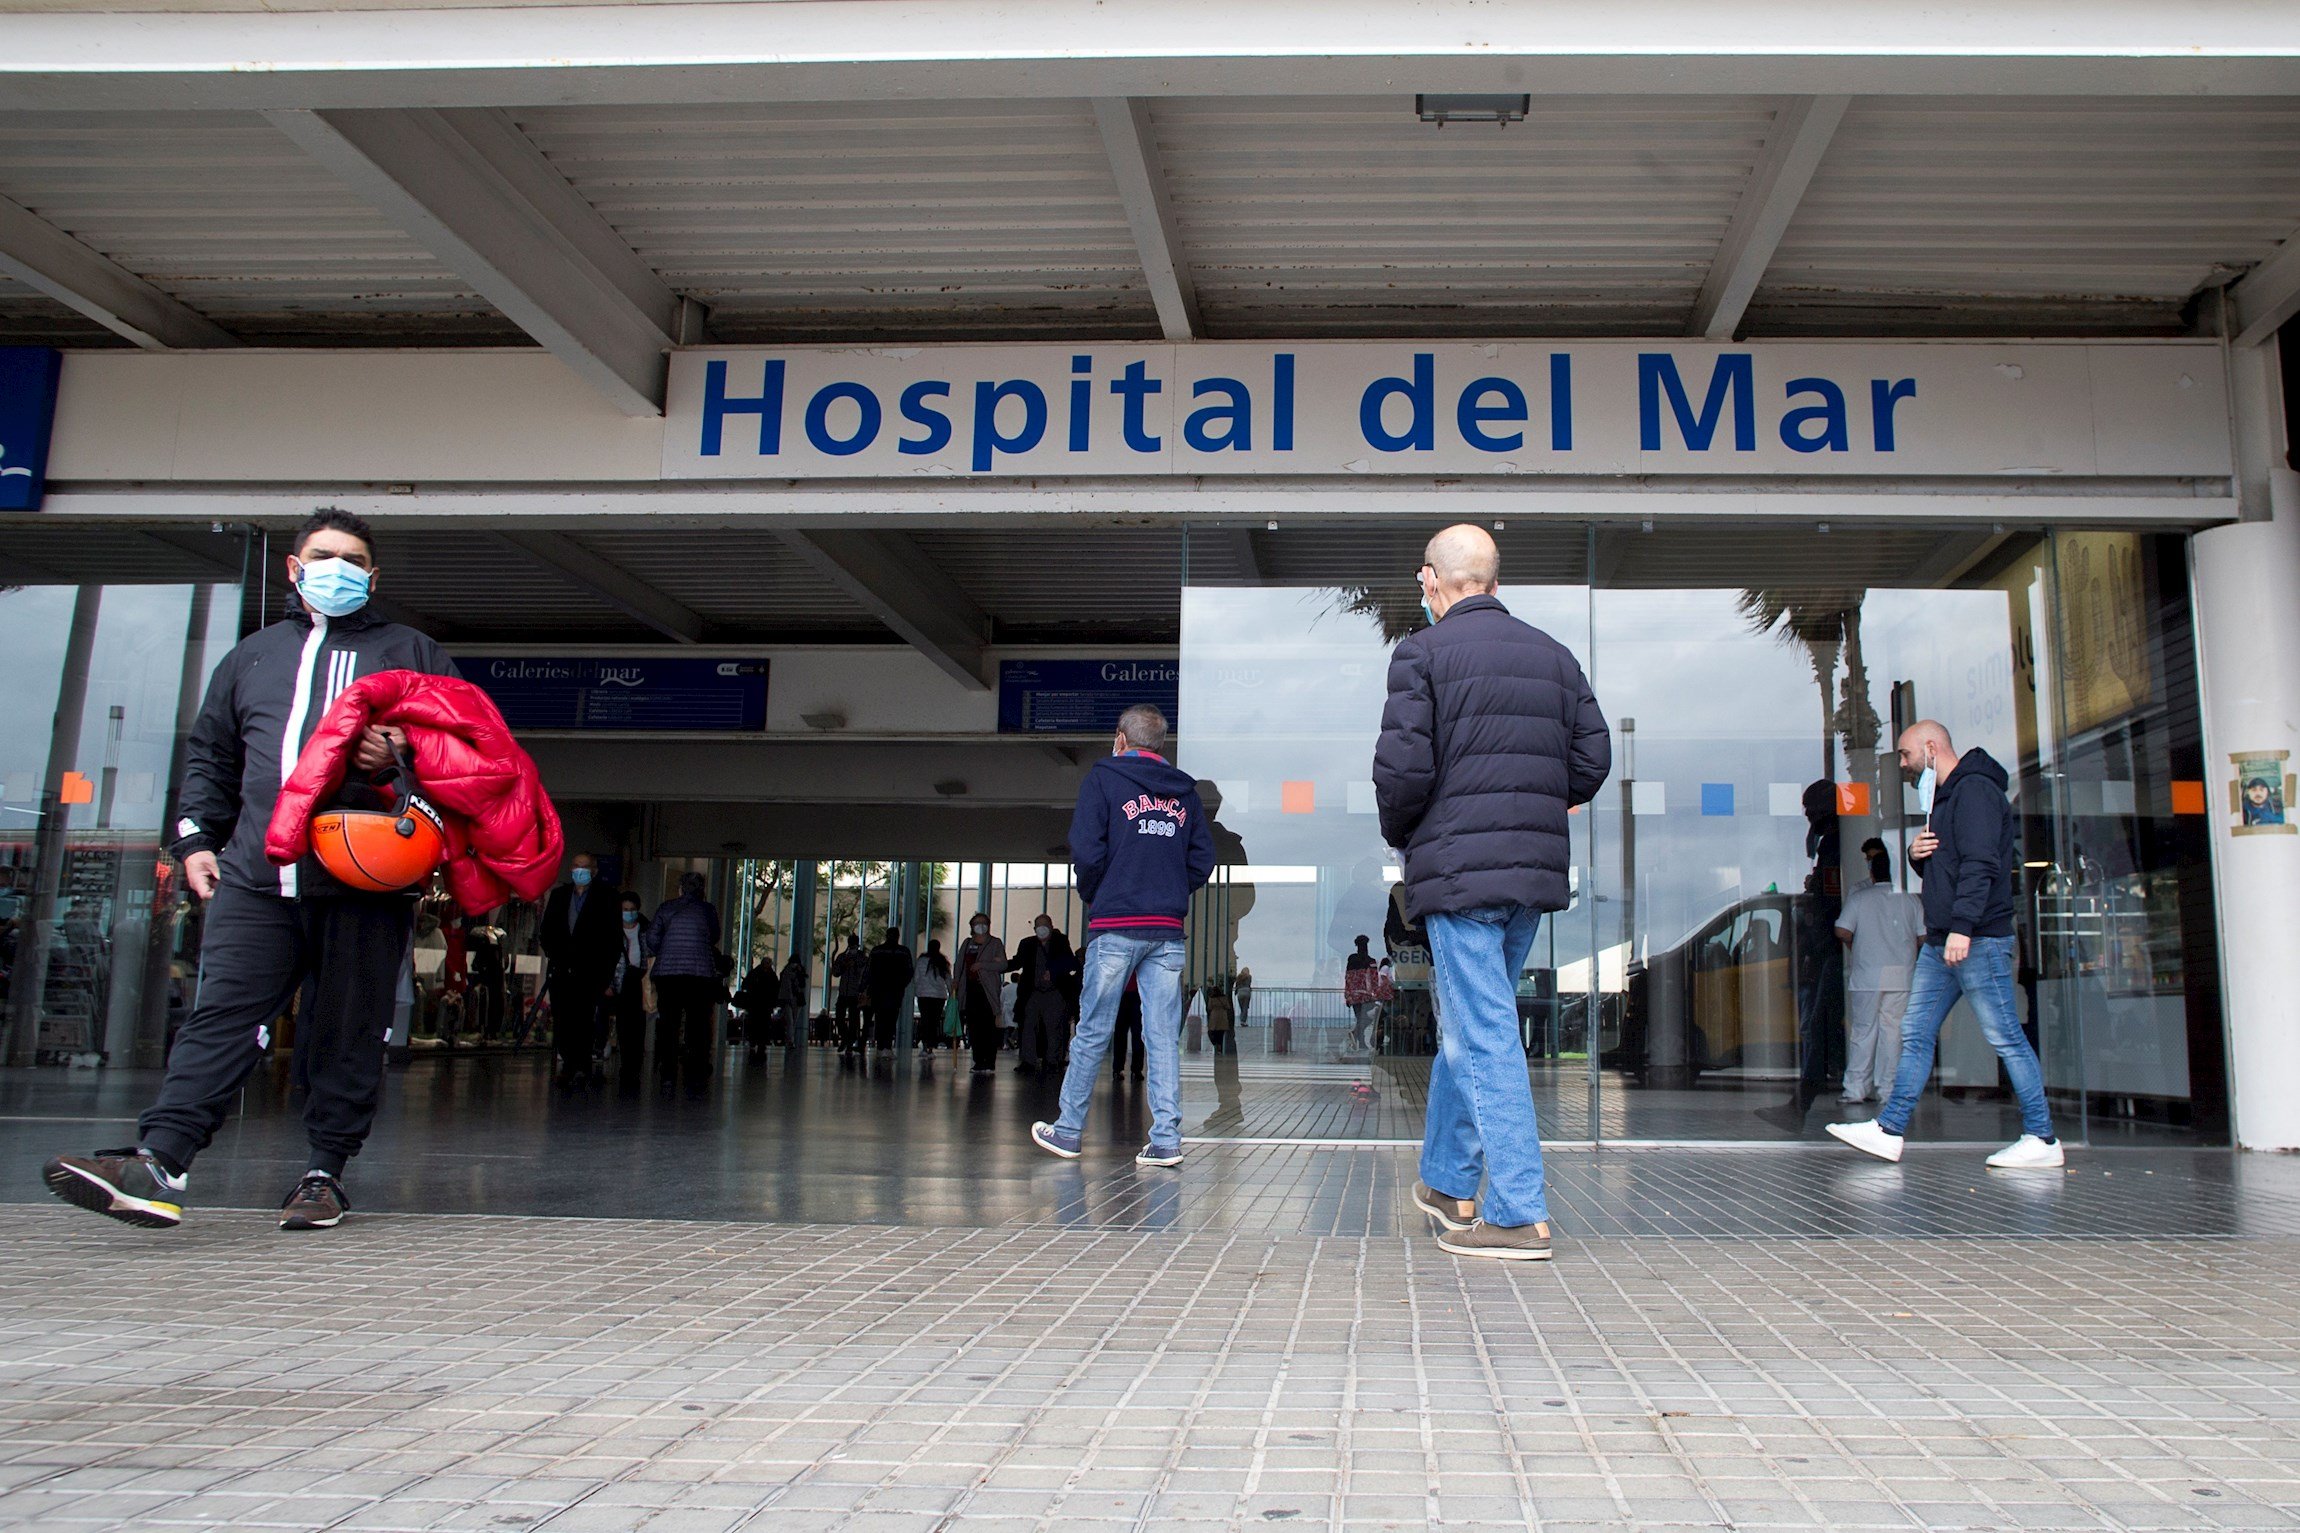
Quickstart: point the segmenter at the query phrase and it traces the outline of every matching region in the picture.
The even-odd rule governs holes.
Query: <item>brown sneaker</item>
[[[350,1207],[348,1197],[339,1181],[326,1173],[315,1170],[307,1173],[284,1203],[279,1227],[283,1230],[316,1230],[336,1227]]]
[[[57,1197],[75,1205],[142,1228],[172,1228],[180,1225],[186,1177],[168,1175],[146,1151],[134,1147],[96,1152],[93,1156],[60,1155],[47,1161],[43,1169],[43,1182]]]
[[[1493,1225],[1479,1218],[1467,1230],[1442,1234],[1438,1242],[1441,1249],[1451,1254],[1509,1260],[1544,1261],[1552,1259],[1552,1241],[1547,1222],[1526,1226],[1509,1227]]]
[[[1413,1184],[1412,1199],[1416,1207],[1437,1221],[1448,1231],[1468,1231],[1477,1220],[1477,1206],[1474,1199],[1457,1199],[1441,1195],[1418,1180]]]

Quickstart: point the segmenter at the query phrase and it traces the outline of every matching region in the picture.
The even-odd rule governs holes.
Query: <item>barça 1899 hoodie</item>
[[[1214,839],[1193,778],[1151,751],[1135,750],[1096,761],[1081,787],[1068,842],[1080,895],[1091,907],[1088,936],[1113,933],[1136,937],[1181,937],[1191,894],[1209,880],[1215,864]]]

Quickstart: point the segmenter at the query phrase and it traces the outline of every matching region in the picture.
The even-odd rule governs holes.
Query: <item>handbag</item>
[[[947,1039],[956,1039],[963,1033],[963,1006],[955,986],[946,999],[942,1022],[942,1036]]]

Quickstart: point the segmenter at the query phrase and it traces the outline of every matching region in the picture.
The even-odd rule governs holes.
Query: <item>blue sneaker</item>
[[[1043,1121],[1034,1122],[1030,1131],[1033,1142],[1051,1154],[1066,1159],[1078,1159],[1082,1150],[1080,1135],[1065,1132]]]
[[[1137,1166],[1164,1168],[1174,1168],[1182,1165],[1183,1155],[1180,1146],[1166,1147],[1152,1144],[1145,1147],[1135,1158]]]

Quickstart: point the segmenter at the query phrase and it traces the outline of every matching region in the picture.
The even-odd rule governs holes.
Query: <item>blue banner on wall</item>
[[[61,353],[52,347],[0,348],[0,510],[38,510],[44,496],[47,459],[60,373]]]
[[[999,680],[999,732],[1004,733],[1110,733],[1124,710],[1137,703],[1153,703],[1165,712],[1172,729],[1177,711],[1180,675],[1178,661],[1157,659],[1001,661]]]
[[[736,660],[681,657],[653,657],[633,659],[458,655],[455,660],[464,677],[488,692],[513,730],[592,730],[754,732],[765,729],[769,664],[765,659]]]

